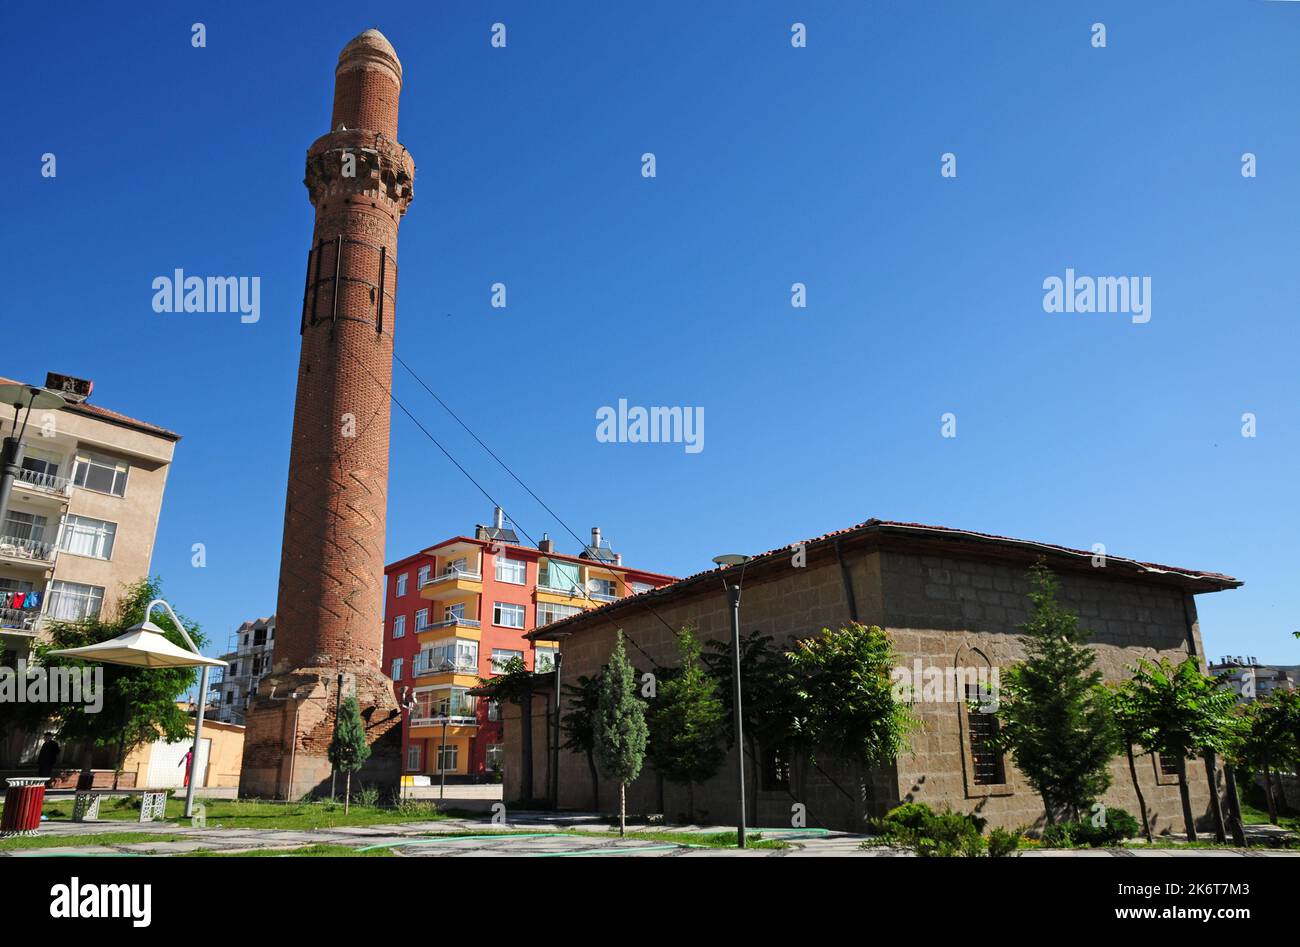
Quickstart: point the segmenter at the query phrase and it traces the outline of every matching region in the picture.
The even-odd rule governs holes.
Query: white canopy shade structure
[[[159,599],[150,602],[140,623],[113,639],[82,647],[50,650],[48,655],[105,663],[150,668],[201,667],[200,696],[196,714],[193,750],[190,763],[191,771],[187,784],[186,817],[192,817],[196,775],[193,771],[200,757],[201,737],[207,699],[209,667],[226,667],[228,662],[203,656],[188,634],[183,624],[167,602]],[[148,620],[156,605],[165,608],[190,649],[186,651],[166,638],[163,629]]]
[[[227,662],[207,657],[181,648],[166,638],[160,627],[146,620],[114,638],[91,645],[50,651],[51,655],[97,662],[151,668],[170,668],[192,666],[227,666]]]

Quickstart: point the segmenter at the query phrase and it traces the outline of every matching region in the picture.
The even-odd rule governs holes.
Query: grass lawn
[[[317,844],[293,849],[269,850],[258,850],[238,853],[209,850],[200,850],[184,853],[177,857],[393,857],[394,853],[386,849],[373,849],[362,851],[346,845],[328,844]]]
[[[408,803],[399,808],[352,805],[346,817],[341,803],[318,802],[302,803],[226,800],[196,800],[196,814],[201,803],[207,827],[285,829],[308,829],[438,820],[448,817],[427,803]],[[139,796],[102,800],[99,812],[100,820],[138,821]],[[71,821],[72,801],[63,799],[46,802],[43,812],[52,821]],[[168,798],[165,820],[188,823],[184,816],[184,800]]]
[[[711,832],[651,831],[629,830],[626,837],[630,839],[638,839],[709,848],[735,848],[737,844],[737,835],[735,831]],[[748,832],[746,836],[746,844],[748,848],[763,849],[786,849],[790,847],[789,843],[776,839],[765,839],[761,833]],[[605,834],[617,837],[617,830],[611,830]],[[580,835],[591,835],[595,833],[576,832]]]
[[[1241,811],[1243,823],[1247,825],[1269,824],[1270,820],[1266,811],[1260,810],[1242,802]],[[1300,816],[1291,816],[1279,814],[1278,824],[1282,827],[1290,830],[1300,832]]]
[[[164,834],[153,832],[124,832],[103,833],[65,836],[22,836],[0,839],[0,851],[103,845],[115,845],[139,843],[152,841],[165,842],[182,840],[183,836]]]

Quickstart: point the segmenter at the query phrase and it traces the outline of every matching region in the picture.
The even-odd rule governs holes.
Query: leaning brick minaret
[[[402,67],[391,44],[373,28],[349,41],[338,58],[331,131],[312,144],[307,154],[305,183],[316,212],[301,314],[301,342],[280,571],[272,675],[263,679],[249,708],[240,792],[249,796],[296,798],[329,785],[331,769],[326,754],[333,730],[336,680],[344,674],[343,696],[357,695],[372,748],[371,760],[358,776],[363,783],[395,785],[400,773],[400,715],[390,680],[381,671],[384,551],[399,222],[412,198],[413,161],[396,139]]]

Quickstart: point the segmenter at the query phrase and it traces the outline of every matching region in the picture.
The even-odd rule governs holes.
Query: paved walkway
[[[654,857],[914,857],[909,853],[882,846],[862,847],[868,836],[821,830],[759,829],[765,839],[780,838],[791,843],[788,849],[708,849],[637,836],[642,832],[712,833],[735,830],[726,826],[629,827],[627,838],[609,835],[607,823],[595,816],[517,813],[510,822],[494,823],[486,819],[451,819],[397,824],[305,830],[275,830],[248,828],[194,827],[179,823],[138,823],[114,820],[81,823],[43,822],[40,836],[83,836],[109,833],[142,832],[159,835],[159,841],[0,851],[0,857],[176,855],[201,849],[233,853],[265,849],[288,850],[316,844],[342,845],[358,849],[387,848],[402,857],[536,857],[615,856]],[[1121,849],[1024,851],[1023,857],[1152,858],[1200,856],[1219,857],[1300,857],[1300,851],[1261,849]]]

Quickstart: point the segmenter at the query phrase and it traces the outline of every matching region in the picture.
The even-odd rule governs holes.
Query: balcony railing
[[[414,665],[414,672],[417,676],[442,673],[477,674],[478,670],[477,664],[458,662],[454,663],[441,661],[421,661],[417,659]]]
[[[619,595],[599,592],[590,592],[589,596],[592,600],[606,602],[618,601]]]
[[[30,611],[10,608],[0,608],[0,627],[11,630],[18,630],[30,632],[34,632],[38,630],[41,616],[39,611],[35,610]]]
[[[57,555],[57,548],[55,544],[28,539],[9,536],[0,536],[0,557],[27,560],[38,562],[52,563]]]
[[[422,588],[449,580],[458,578],[470,581],[481,581],[482,577],[481,573],[456,569],[452,569],[441,574],[424,580],[419,583],[420,588]]]
[[[418,633],[432,630],[462,626],[478,628],[482,625],[479,620],[460,617],[454,617],[440,621],[419,626],[414,630]]]
[[[411,722],[411,727],[436,726],[441,726],[445,718],[447,726],[472,726],[477,725],[477,716],[472,713],[467,714],[453,714],[444,718],[442,715],[420,718],[412,717]]]
[[[580,586],[576,584],[570,583],[566,585],[551,585],[543,579],[537,586],[537,591],[572,597],[583,597],[583,592]]]
[[[52,494],[66,496],[70,495],[72,486],[71,482],[68,478],[49,475],[45,473],[20,467],[16,480],[25,485]]]

